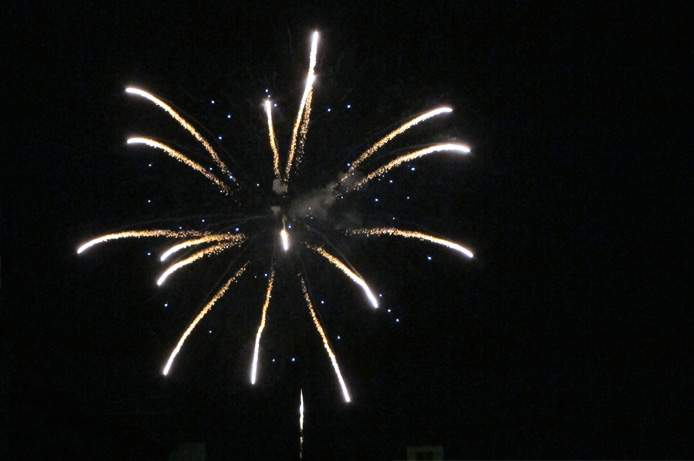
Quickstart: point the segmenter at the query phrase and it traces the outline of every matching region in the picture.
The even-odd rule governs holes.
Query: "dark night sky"
[[[15,2],[3,13],[2,74],[2,280],[0,324],[0,459],[164,459],[181,442],[205,442],[208,459],[297,459],[298,453],[297,405],[300,387],[307,400],[305,459],[403,459],[407,445],[443,445],[446,458],[691,458],[694,454],[692,374],[692,305],[683,293],[691,280],[689,225],[692,163],[691,108],[691,45],[683,33],[694,24],[692,8],[684,2],[441,2],[410,7],[401,2],[381,2],[376,6],[278,6],[265,2],[189,3],[186,7],[125,1],[102,7],[96,2]],[[314,112],[306,147],[306,191],[324,185],[341,167],[407,117],[446,103],[455,108],[454,116],[417,127],[397,147],[455,140],[470,144],[474,154],[464,159],[431,158],[391,173],[396,185],[372,184],[347,211],[369,222],[390,216],[469,245],[477,255],[471,262],[429,245],[389,240],[348,240],[341,247],[383,296],[383,308],[372,312],[343,276],[307,257],[309,283],[334,346],[354,401],[346,405],[294,282],[292,263],[281,264],[273,320],[263,338],[265,362],[255,389],[248,384],[248,370],[263,291],[251,277],[230,291],[188,340],[170,377],[159,374],[168,352],[228,265],[229,258],[192,267],[169,288],[157,288],[153,281],[162,268],[146,251],[160,252],[163,243],[145,240],[112,242],[79,257],[74,249],[87,238],[157,220],[238,213],[201,180],[159,152],[125,146],[131,134],[147,134],[191,148],[190,139],[162,112],[123,93],[125,85],[138,85],[172,102],[198,126],[225,139],[216,143],[239,175],[257,179],[269,166],[261,102],[268,87],[280,106],[275,123],[285,147],[305,77],[309,33],[321,31]]]

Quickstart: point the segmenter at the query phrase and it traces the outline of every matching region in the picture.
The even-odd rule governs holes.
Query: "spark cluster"
[[[269,246],[282,249],[290,258],[293,253],[309,250],[340,271],[360,288],[373,308],[379,308],[378,300],[364,279],[344,257],[339,258],[325,249],[326,244],[335,247],[322,233],[314,232],[308,218],[314,213],[309,205],[297,212],[291,201],[296,170],[303,159],[312,107],[319,35],[316,31],[312,36],[307,75],[284,165],[278,147],[272,114],[273,105],[269,99],[265,101],[269,147],[272,159],[274,201],[268,207],[269,228],[276,230],[262,235],[272,235]],[[162,285],[172,274],[205,258],[236,250],[240,253],[255,236],[251,233],[191,230],[153,229],[138,229],[102,235],[79,246],[77,252],[82,253],[96,245],[117,239],[161,237],[178,240],[160,255],[161,262],[178,257],[157,279],[157,285]],[[364,189],[369,182],[386,174],[398,166],[433,153],[444,152],[467,154],[471,150],[463,144],[438,144],[414,150],[364,172],[358,169],[367,163],[374,163],[374,154],[395,138],[415,126],[431,118],[452,112],[450,107],[440,107],[414,117],[373,144],[356,158],[338,180],[321,189],[321,194],[327,194],[330,205]],[[185,129],[206,151],[214,167],[206,167],[167,145],[149,138],[135,137],[128,139],[128,145],[144,145],[161,151],[195,171],[226,196],[234,195],[244,184],[237,180],[209,142],[187,121],[169,105],[156,96],[138,88],[126,88],[127,94],[143,98],[159,107]],[[185,342],[202,319],[227,292],[254,265],[252,253],[219,288],[184,331],[171,353],[163,369],[163,374],[168,375],[176,358]],[[419,232],[391,227],[350,228],[342,232],[341,236],[393,236],[413,239],[444,246],[472,259],[473,255],[470,250],[450,240]],[[318,317],[307,285],[305,271],[298,270],[296,276],[312,322],[320,338],[333,368],[345,401],[349,402],[351,398],[333,349],[323,326]],[[265,267],[269,266],[266,291],[254,344],[250,373],[250,384],[256,384],[262,335],[266,327],[277,272],[274,250],[271,261],[262,263]],[[301,425],[303,431],[303,394],[301,394]],[[323,239],[323,244],[315,244],[315,239]]]

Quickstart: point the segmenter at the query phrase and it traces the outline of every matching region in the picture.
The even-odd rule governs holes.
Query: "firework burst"
[[[263,233],[264,238],[271,235],[267,245],[285,253],[308,252],[316,254],[358,286],[371,306],[376,309],[379,304],[367,282],[345,258],[326,251],[325,246],[336,247],[325,235],[314,229],[310,219],[317,212],[304,200],[292,200],[296,171],[303,158],[310,120],[318,43],[318,33],[314,32],[312,38],[306,82],[294,125],[284,166],[277,143],[272,115],[272,104],[268,99],[265,104],[269,150],[272,155],[273,178],[271,200],[265,217],[271,222],[272,233]],[[140,229],[107,234],[93,239],[78,247],[77,253],[81,253],[98,244],[113,240],[129,238],[158,238],[178,239],[159,257],[163,262],[176,254],[181,256],[158,276],[157,284],[161,285],[177,271],[202,259],[229,252],[237,251],[237,256],[243,254],[243,250],[256,236],[239,232],[212,232],[196,230]],[[449,107],[441,107],[429,111],[411,119],[372,145],[351,163],[348,170],[321,191],[323,206],[347,199],[349,195],[362,190],[370,181],[379,178],[400,165],[431,154],[446,152],[459,155],[469,153],[471,149],[461,144],[440,144],[410,151],[366,172],[358,170],[363,164],[374,163],[374,154],[398,136],[419,123],[452,111]],[[128,140],[128,144],[142,144],[160,150],[205,178],[209,184],[226,196],[232,196],[244,186],[238,182],[212,146],[198,131],[170,106],[148,92],[134,88],[127,88],[125,93],[148,100],[163,110],[193,136],[208,154],[213,167],[205,167],[179,151],[153,139],[137,137]],[[391,236],[408,238],[446,247],[470,258],[474,256],[469,249],[446,239],[406,229],[382,227],[373,228],[350,227],[340,230],[339,236]],[[234,274],[223,283],[186,328],[170,354],[162,373],[167,375],[184,344],[201,320],[254,263],[249,259],[238,264]],[[350,402],[350,395],[331,344],[318,317],[309,292],[304,271],[298,269],[296,276],[311,319],[327,353],[346,402]],[[265,300],[262,307],[251,360],[250,383],[256,384],[261,340],[266,325],[276,276],[274,251],[270,262],[263,261],[265,268],[269,267]]]

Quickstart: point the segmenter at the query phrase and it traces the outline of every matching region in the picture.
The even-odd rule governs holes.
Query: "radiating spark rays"
[[[343,263],[338,259],[326,251],[321,247],[317,247],[306,244],[307,247],[322,256],[339,269],[355,282],[355,283],[361,287],[374,308],[378,308],[378,302],[365,281],[351,270]]]
[[[288,194],[288,186],[292,172],[301,162],[310,122],[313,93],[316,78],[315,69],[317,60],[318,32],[312,35],[309,65],[305,85],[294,124],[285,166],[280,158],[272,117],[272,103],[267,99],[265,103],[270,147],[272,151],[274,178],[272,189],[277,195],[284,196]],[[151,230],[131,231],[102,235],[78,247],[79,254],[97,244],[115,239],[149,237],[187,238],[165,251],[161,258],[162,262],[183,249],[203,245],[204,249],[169,266],[156,282],[160,285],[175,271],[200,259],[247,242],[251,237],[244,234],[215,233],[195,231]],[[329,186],[330,192],[338,199],[394,168],[404,163],[435,152],[448,151],[468,154],[469,148],[459,144],[443,144],[418,150],[399,157],[360,180],[354,171],[386,144],[412,127],[430,118],[453,111],[447,107],[441,107],[420,115],[405,123],[371,146],[356,159],[338,182]],[[148,138],[133,138],[128,140],[128,144],[144,144],[159,149],[203,175],[226,194],[230,194],[236,181],[209,143],[185,120],[168,105],[149,93],[135,88],[126,88],[127,93],[146,98],[165,111],[200,142],[217,166],[231,181],[227,181],[218,170],[214,175],[207,169],[170,147]],[[197,325],[249,266],[248,260],[214,295],[184,331],[163,369],[163,375],[168,374],[174,360],[184,343]],[[453,242],[422,233],[391,228],[351,229],[346,234],[367,236],[392,235],[421,240],[445,246],[472,258],[472,251]],[[314,325],[320,336],[336,375],[346,402],[350,402],[351,398],[326,334],[314,308],[303,276],[298,274],[302,292]],[[250,377],[252,385],[256,383],[260,343],[268,317],[268,311],[273,292],[276,265],[272,262],[265,299],[255,341]],[[306,251],[303,246],[316,252],[354,281],[363,290],[373,307],[378,307],[377,300],[364,280],[340,260],[323,249],[305,243],[298,246],[295,251]],[[280,240],[285,251],[289,249],[289,235],[285,221],[285,209],[278,204],[271,204],[272,219],[282,218]],[[304,412],[303,392],[300,390],[300,456],[303,457],[303,434]],[[297,231],[292,236],[295,240],[301,238],[301,232]],[[272,240],[276,239],[276,234],[272,231]]]
[[[411,120],[390,133],[372,146],[366,151],[360,155],[360,157],[352,163],[348,171],[348,174],[353,172],[357,167],[360,164],[369,157],[381,147],[400,134],[419,123],[430,118],[440,114],[452,112],[452,109],[448,107],[442,107],[430,111],[419,116]]]
[[[361,229],[352,229],[345,232],[349,235],[363,235],[367,236],[386,235],[400,236],[407,238],[413,238],[437,244],[442,245],[448,248],[459,252],[470,258],[474,257],[473,253],[468,249],[451,241],[445,239],[433,237],[434,236],[412,231],[408,231],[392,228],[363,228]]]
[[[187,338],[200,321],[226,292],[231,284],[244,273],[249,263],[247,261],[222,287],[213,297],[194,319],[185,331],[171,354],[163,370],[163,375],[168,375],[172,364],[179,351]]]
[[[289,181],[290,172],[295,161],[295,155],[297,144],[297,136],[300,136],[298,144],[300,148],[297,155],[300,155],[307,132],[312,98],[312,90],[315,79],[315,70],[317,51],[318,38],[319,36],[317,30],[313,35],[310,56],[310,61],[306,84],[295,123],[293,130],[285,172],[285,182]]]
[[[226,176],[233,181],[231,173],[226,166],[221,160],[216,152],[208,142],[189,123],[168,105],[153,95],[140,89],[130,87],[125,89],[126,93],[137,95],[145,98],[151,101],[168,113],[173,118],[190,133],[195,137],[197,141],[201,143],[205,149],[211,156],[213,160]]]
[[[220,241],[233,241],[239,244],[246,240],[246,236],[242,234],[236,234],[227,233],[223,234],[213,234],[200,238],[185,241],[175,245],[161,255],[160,260],[163,262],[171,255],[181,250],[192,246]]]
[[[288,232],[284,228],[280,231],[280,235],[283,249],[285,252],[288,251],[289,247],[289,239]]]
[[[265,106],[268,123],[268,133],[270,145],[273,153],[273,164],[274,174],[276,179],[281,179],[280,173],[279,154],[277,146],[276,141],[272,119],[272,106],[270,101],[266,99]]]
[[[206,256],[219,253],[224,250],[234,247],[242,242],[236,241],[237,242],[232,241],[218,244],[197,252],[189,257],[177,262],[169,267],[159,278],[156,283],[161,286],[171,274],[179,269],[196,261]]]
[[[271,298],[274,279],[274,266],[270,272],[265,300],[262,310],[261,321],[257,332],[254,349],[251,372],[251,384],[255,384],[257,373],[257,366],[259,354],[259,346],[263,330],[264,330],[267,316],[267,312]]]
[[[470,150],[467,146],[459,144],[442,144],[422,149],[399,157],[382,167],[371,173],[363,179],[353,184],[351,190],[357,190],[376,177],[380,176],[392,169],[402,164],[435,152],[449,151],[464,154],[470,153]]]
[[[187,237],[196,237],[205,236],[209,234],[208,232],[196,231],[175,231],[163,229],[158,230],[127,231],[103,235],[91,240],[82,245],[78,248],[77,253],[80,254],[93,246],[107,241],[126,238],[160,237],[174,238]]]
[[[316,315],[303,277],[299,273],[299,278],[301,285],[303,294],[315,326],[322,339],[325,348],[331,361],[333,367],[341,387],[345,401],[350,403],[351,399],[347,387],[342,376],[334,353],[331,348],[326,335]]]
[[[218,186],[225,194],[229,195],[232,192],[230,188],[216,176],[208,171],[199,164],[193,161],[178,151],[166,145],[148,138],[131,138],[127,140],[127,144],[143,144],[160,149],[167,153],[168,155],[181,162],[203,175],[209,180]]]

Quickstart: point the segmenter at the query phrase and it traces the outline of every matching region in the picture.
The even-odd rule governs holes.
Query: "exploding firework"
[[[265,101],[269,150],[272,156],[273,182],[265,217],[274,231],[261,233],[264,239],[269,237],[268,246],[289,254],[307,252],[319,255],[322,259],[357,285],[373,308],[377,308],[379,304],[367,282],[337,249],[338,256],[327,251],[324,247],[337,248],[326,235],[314,229],[313,218],[317,210],[347,199],[364,188],[370,181],[379,178],[398,166],[427,155],[443,152],[466,155],[471,150],[463,144],[440,144],[413,150],[364,172],[357,167],[376,162],[374,154],[399,135],[424,121],[453,111],[447,107],[437,108],[417,116],[392,131],[359,155],[339,178],[322,189],[317,199],[323,204],[313,208],[305,197],[295,200],[292,194],[297,175],[296,171],[303,159],[310,120],[318,43],[317,31],[312,37],[307,77],[297,116],[293,126],[288,152],[283,166],[273,123],[271,101]],[[182,254],[157,278],[157,285],[161,285],[178,270],[208,257],[236,251],[236,259],[253,251],[243,251],[250,241],[258,241],[255,235],[238,232],[214,232],[197,230],[141,229],[107,234],[93,239],[80,246],[76,252],[81,253],[98,244],[113,240],[159,237],[178,240],[160,256],[161,262]],[[128,144],[142,144],[160,150],[198,173],[225,196],[232,196],[243,188],[212,146],[198,131],[170,106],[150,93],[137,88],[127,88],[126,93],[148,100],[163,110],[193,136],[206,152],[213,166],[206,167],[181,152],[153,139],[136,137],[128,140]],[[360,237],[392,236],[413,239],[449,248],[469,258],[474,257],[470,250],[449,240],[411,230],[391,227],[366,228],[341,225],[340,235],[344,237]],[[184,344],[201,320],[227,292],[254,264],[252,255],[244,262],[240,262],[234,274],[222,284],[186,328],[170,354],[162,373],[167,375]],[[306,280],[305,270],[297,270],[296,275],[308,312],[328,356],[346,402],[350,402],[350,395],[333,349],[316,312]],[[260,345],[267,320],[277,273],[275,250],[272,259],[261,263],[269,267],[266,292],[260,315],[251,361],[250,382],[255,385],[257,379]],[[303,427],[303,394],[301,400],[301,424]]]

